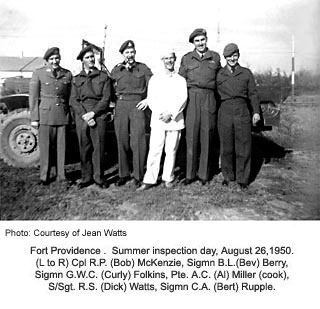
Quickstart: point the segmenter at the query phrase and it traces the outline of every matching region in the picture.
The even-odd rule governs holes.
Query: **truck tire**
[[[21,168],[36,166],[39,164],[39,157],[40,157],[38,141],[38,130],[32,127],[30,123],[30,111],[18,109],[7,114],[3,120],[0,129],[0,157],[9,165],[16,167],[23,167]]]

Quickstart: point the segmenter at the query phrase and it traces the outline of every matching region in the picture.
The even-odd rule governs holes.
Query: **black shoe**
[[[181,183],[181,184],[186,186],[187,185],[192,184],[190,183],[194,182],[194,179],[189,179],[188,178],[184,179]]]
[[[97,186],[102,189],[106,189],[110,186],[105,182],[101,183],[96,183]]]
[[[141,181],[140,181],[136,179],[134,179],[134,185],[137,189],[138,188],[141,186]]]
[[[209,181],[205,180],[199,178],[200,183],[204,186],[205,185],[208,183],[208,182]]]
[[[138,187],[136,191],[138,191],[138,192],[147,190],[153,187],[154,186],[153,184],[149,184],[143,183],[139,188]]]
[[[239,183],[240,188],[243,190],[247,190],[248,189],[248,185],[247,184]]]
[[[119,179],[115,184],[115,186],[122,186],[126,184],[130,179],[130,178],[128,175],[127,177],[123,177],[119,178]]]
[[[229,185],[229,181],[225,179],[222,181],[222,186],[228,186]]]
[[[77,187],[79,190],[87,187],[91,185],[92,183],[92,181],[88,181],[90,182],[80,182],[77,186]]]
[[[41,186],[46,186],[50,184],[50,182],[48,180],[44,181],[45,180],[41,180],[37,183]]]

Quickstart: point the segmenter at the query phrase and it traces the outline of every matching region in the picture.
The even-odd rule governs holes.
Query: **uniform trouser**
[[[149,151],[148,155],[147,164],[147,168],[146,173],[144,177],[143,182],[149,184],[156,184],[159,175],[160,165],[163,149],[164,147],[165,154],[165,158],[163,167],[162,180],[169,182],[174,181],[174,168],[175,164],[176,154],[178,148],[181,135],[181,130],[175,130],[169,131],[158,127],[154,127],[151,131]]]
[[[213,145],[214,138],[214,134],[216,127],[216,103],[213,91],[209,93],[194,92],[189,90],[189,96],[186,114],[186,136],[187,156],[186,179],[193,179],[198,175],[199,178],[203,180],[208,180],[212,172],[213,164],[214,147],[219,145]],[[200,151],[200,158],[198,162],[199,155]]]
[[[99,117],[95,118],[96,125],[92,127],[88,126],[86,122],[80,118],[76,116],[76,128],[79,142],[81,169],[82,182],[84,183],[89,182],[93,180],[97,183],[100,184],[104,182],[104,164],[105,150],[106,128],[106,120]]]
[[[221,166],[223,177],[227,180],[235,180],[239,183],[248,184],[249,182],[251,159],[251,117],[246,102],[240,99],[233,100],[230,100],[223,102],[219,110],[218,119],[218,127],[221,145]]]
[[[118,152],[119,168],[119,178],[130,176],[129,157],[130,150],[132,151],[133,173],[133,177],[137,180],[141,181],[143,179],[146,156],[146,146],[145,123],[145,112],[137,109],[136,106],[139,101],[131,101],[119,100],[116,105],[115,112],[115,120],[114,118],[115,131],[117,139]]]
[[[58,180],[65,180],[65,172],[64,168],[65,162],[66,136],[66,126],[64,125],[59,126],[43,125],[41,124],[39,128],[39,137],[40,159],[40,179],[47,182],[50,178],[50,172],[51,166],[56,166],[56,172]]]

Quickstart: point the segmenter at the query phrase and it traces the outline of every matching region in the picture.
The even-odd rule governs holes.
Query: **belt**
[[[199,88],[189,88],[189,91],[194,93],[198,93],[209,94],[214,93],[214,90],[213,89]]]
[[[246,104],[247,102],[247,100],[245,98],[241,97],[232,97],[224,100],[222,100],[222,103],[234,103],[232,102],[242,103]]]
[[[57,99],[59,99],[59,103],[54,104],[57,106],[60,106],[61,104],[64,105],[65,101],[63,96],[51,95],[41,95],[41,98]]]
[[[63,99],[64,97],[63,96],[53,95],[46,95],[42,94],[41,97],[46,98],[58,98]]]
[[[142,95],[138,94],[120,94],[122,95],[118,95],[118,99],[121,100],[125,100],[132,101],[130,100],[138,101],[142,100]]]
[[[81,98],[81,102],[84,103],[88,103],[92,102],[96,103],[100,101],[102,99],[96,98],[90,98],[84,97],[86,98]]]

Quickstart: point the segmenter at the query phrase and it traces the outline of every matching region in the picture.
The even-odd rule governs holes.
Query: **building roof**
[[[14,57],[0,56],[0,71],[13,72],[32,72],[37,68],[43,66],[44,62],[44,60],[40,57]]]

